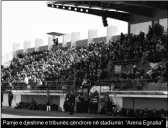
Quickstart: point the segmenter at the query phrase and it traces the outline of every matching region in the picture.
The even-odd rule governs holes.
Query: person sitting
[[[146,107],[143,113],[143,117],[145,118],[150,117],[150,116],[149,112],[147,108]]]
[[[136,114],[134,109],[131,109],[129,114],[131,118],[132,117],[136,117]]]
[[[158,116],[157,111],[156,113],[156,109],[153,109],[152,112],[151,117],[153,118],[157,118]]]
[[[101,112],[107,114],[111,115],[112,113],[112,102],[110,100],[109,96],[107,94],[103,99],[103,106],[101,111],[103,111]]]
[[[87,76],[86,74],[85,77],[82,83],[82,87],[80,88],[88,87],[92,86],[91,85],[90,81]]]
[[[128,109],[126,109],[126,115],[127,117],[131,117],[130,114],[130,110]]]
[[[135,117],[138,118],[139,118],[139,110],[137,109],[135,109],[134,112]]]
[[[143,118],[143,111],[141,109],[138,114],[139,119],[140,118]]]
[[[36,104],[37,105],[36,101],[32,98],[32,99],[28,108],[28,109],[33,110],[37,109],[36,108]]]
[[[158,117],[165,118],[166,118],[166,115],[164,109],[161,109],[160,116]]]

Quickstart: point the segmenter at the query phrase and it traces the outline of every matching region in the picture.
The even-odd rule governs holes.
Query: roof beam
[[[101,1],[102,2],[98,1],[94,2],[90,1],[83,1],[85,2],[77,1],[73,1],[73,3],[82,4],[83,4],[90,6],[94,6],[92,7],[97,6],[104,8],[109,8],[118,10],[132,13],[145,16],[150,17],[154,16],[153,15],[153,10],[142,6],[143,7],[137,6],[139,7],[135,6],[130,6],[132,7],[128,6],[119,8],[117,8],[123,4],[119,5],[115,4],[115,2],[108,2],[108,3]],[[127,5],[126,2],[125,4]]]
[[[129,18],[130,14],[126,13],[117,12],[113,11],[105,11],[103,10],[89,9],[79,7],[74,7],[68,6],[58,5],[58,6],[56,5],[48,4],[48,7],[50,7],[64,10],[78,12],[82,13],[95,15],[98,16],[105,16],[107,17],[116,19],[128,22],[129,20]],[[88,10],[88,12],[85,11]],[[83,11],[80,10],[82,9]],[[76,10],[74,9],[76,8]]]
[[[139,2],[143,5],[146,5],[152,7],[150,8],[154,8],[166,10],[168,9],[168,5],[167,1],[158,1],[148,2],[144,1],[142,2],[143,1]]]

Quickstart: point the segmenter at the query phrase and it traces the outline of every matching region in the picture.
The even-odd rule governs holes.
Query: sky
[[[23,42],[26,41],[31,41],[31,47],[34,47],[35,41],[36,38],[40,38],[43,39],[44,45],[48,44],[48,35],[45,33],[52,32],[58,32],[67,34],[71,34],[73,32],[80,32],[80,39],[86,39],[88,36],[88,30],[91,29],[97,29],[98,31],[98,35],[99,37],[104,36],[106,35],[106,31],[104,27],[103,28],[102,18],[97,16],[86,14],[70,11],[63,10],[52,8],[47,7],[46,2],[47,1],[2,1],[2,56],[4,57],[11,53],[13,48],[13,42],[20,43],[20,48],[23,49]],[[128,23],[126,22],[108,18],[108,24],[111,25],[116,26],[118,30],[117,34],[118,36],[121,32],[126,33],[127,33],[128,29]]]

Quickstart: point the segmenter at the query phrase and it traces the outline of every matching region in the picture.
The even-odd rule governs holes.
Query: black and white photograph
[[[1,127],[10,127],[32,127],[36,125],[43,125],[43,127],[62,125],[55,121],[63,119],[76,120],[81,119],[81,122],[73,121],[67,122],[67,126],[79,126],[94,125],[106,127],[125,125],[130,126],[135,125],[143,127],[164,126],[168,124],[168,1],[101,1],[2,1],[2,23],[1,86]],[[42,121],[38,124],[31,122],[18,122],[22,119],[37,119]],[[44,124],[43,119],[55,119]],[[100,122],[89,122],[96,118]],[[121,119],[131,119],[127,122]],[[130,122],[132,118],[136,122]],[[88,120],[82,122],[82,119]]]

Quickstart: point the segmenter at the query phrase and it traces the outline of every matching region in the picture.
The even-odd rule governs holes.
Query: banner
[[[98,30],[96,30],[90,29],[88,32],[88,46],[91,42],[92,44],[94,40],[94,38],[98,37]]]
[[[76,43],[79,39],[80,41],[80,32],[73,32],[71,35],[71,49],[73,46],[76,47]]]
[[[51,49],[53,45],[53,37],[49,36],[48,39],[48,50],[52,50]]]
[[[23,53],[27,53],[29,51],[27,51],[31,46],[31,42],[29,41],[24,41],[23,48]]]
[[[35,51],[39,51],[39,39],[36,39],[35,42]]]
[[[68,35],[63,35],[63,42],[62,47],[67,47],[67,43],[71,41],[71,34],[66,34]]]
[[[103,93],[108,93],[110,91],[110,87],[108,86],[93,86],[90,90],[91,93],[95,93],[93,92],[98,91],[100,94],[100,92]]]
[[[13,57],[16,57],[17,52],[16,54],[17,50],[21,49],[20,48],[20,43],[13,43]]]
[[[115,26],[108,26],[107,28],[107,32],[106,43],[108,44],[110,40],[113,40],[112,37],[113,39],[113,36],[117,34],[117,27]]]
[[[44,45],[43,44],[43,39],[36,39],[35,42],[35,51],[39,51],[40,46]]]
[[[56,127],[60,128],[66,127],[64,128],[71,127],[76,127],[83,128],[88,127],[101,128],[109,128],[113,127],[122,128],[160,128],[166,128],[166,119],[164,118],[123,118],[112,118],[114,117],[108,118],[80,118],[82,117],[78,118],[77,117],[75,118],[34,118],[17,118],[13,119],[9,118],[2,118],[1,121],[2,128],[11,128],[13,127],[20,128],[24,127],[29,128],[38,128],[52,127],[50,128]],[[94,116],[97,117],[98,117],[98,115]]]
[[[43,39],[39,39],[39,47],[43,45]]]

